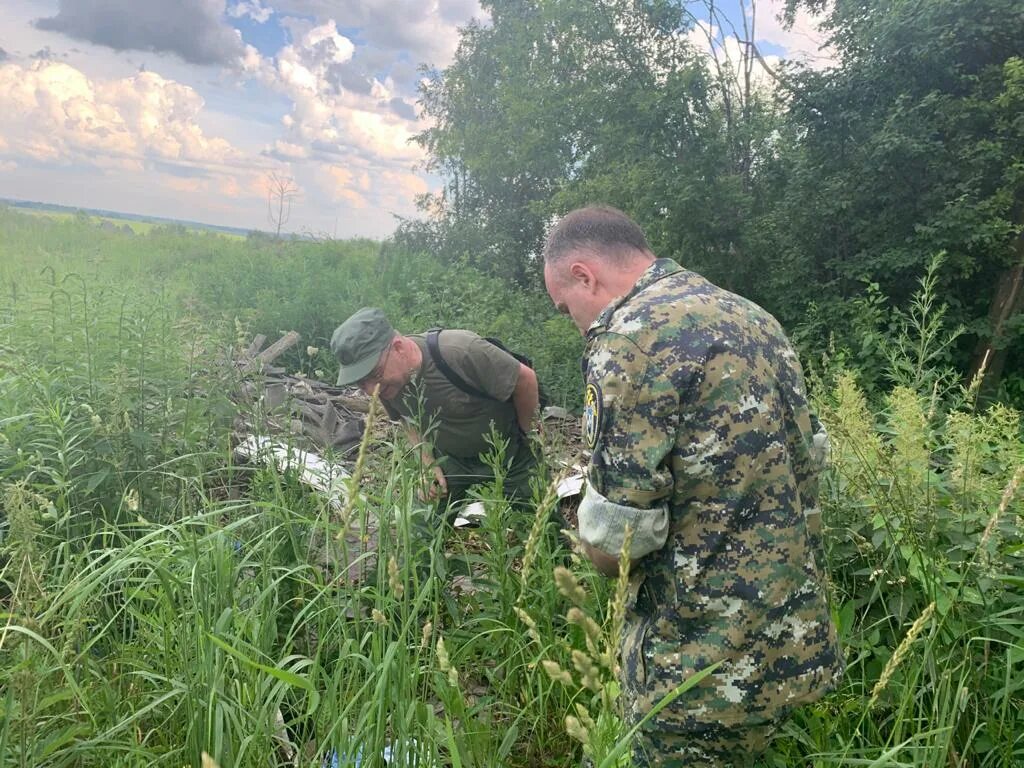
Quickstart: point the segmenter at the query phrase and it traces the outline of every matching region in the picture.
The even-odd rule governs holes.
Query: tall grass
[[[421,504],[415,450],[396,436],[368,448],[348,506],[340,510],[300,486],[293,472],[233,466],[229,438],[233,408],[220,359],[236,341],[236,318],[244,334],[298,328],[315,347],[346,312],[364,303],[383,305],[407,331],[434,324],[466,325],[505,336],[551,366],[552,381],[573,382],[575,337],[536,297],[513,297],[487,281],[452,281],[428,258],[378,257],[374,244],[251,244],[160,230],[142,238],[106,233],[79,222],[49,222],[0,211],[0,502],[3,516],[0,615],[0,766],[199,766],[205,752],[221,766],[379,765],[387,752],[399,766],[576,766],[585,754],[605,767],[626,762],[614,666],[623,586],[598,577],[564,542],[547,478],[540,478],[528,510],[510,506],[495,487],[480,490],[489,514],[480,530],[454,534]],[[909,366],[881,408],[870,406],[853,373],[841,372],[819,391],[821,413],[833,437],[832,465],[823,489],[829,591],[850,668],[840,689],[786,724],[764,764],[778,766],[1016,766],[1024,764],[1024,603],[1021,414],[1003,406],[977,411],[969,391],[951,399],[935,396],[933,371],[916,381]],[[311,373],[330,364],[315,354],[286,361]],[[905,347],[924,360],[910,314]],[[343,576],[353,560],[364,575],[356,584]],[[376,539],[372,555],[351,542]],[[920,303],[927,324],[936,297]],[[500,477],[503,445],[491,457]]]

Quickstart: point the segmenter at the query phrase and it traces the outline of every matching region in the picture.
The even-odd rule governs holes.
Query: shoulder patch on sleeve
[[[582,432],[584,441],[589,450],[593,450],[596,446],[601,429],[601,424],[603,412],[602,393],[599,384],[589,382],[586,387],[584,399]]]

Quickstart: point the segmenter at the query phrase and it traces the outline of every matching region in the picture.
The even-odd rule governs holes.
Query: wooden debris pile
[[[356,390],[333,387],[317,380],[290,373],[273,363],[300,340],[299,333],[289,332],[263,350],[266,336],[260,335],[231,362],[237,376],[237,385],[232,397],[239,407],[234,424],[233,444],[236,458],[245,462],[275,466],[280,471],[293,471],[301,482],[324,496],[336,514],[344,509],[350,490],[350,471],[364,431],[369,400]],[[340,541],[326,539],[320,532],[310,543],[323,567],[342,582],[355,583],[375,570],[378,520],[365,521],[369,529],[363,529],[359,520],[354,520]]]
[[[233,362],[240,378],[236,401],[240,407],[235,424],[236,434],[243,438],[253,435],[286,437],[291,443],[318,453],[332,453],[345,458],[359,445],[365,423],[364,415],[368,408],[368,400],[349,389],[340,389],[310,378],[287,373],[283,367],[273,366],[274,361],[299,342],[300,335],[292,330],[264,350],[265,336],[259,335]]]
[[[301,375],[289,374],[284,367],[275,365],[276,360],[300,341],[299,333],[289,332],[265,349],[266,336],[260,335],[231,361],[238,382],[233,398],[239,407],[234,426],[234,451],[237,458],[246,462],[275,466],[281,471],[294,471],[300,481],[324,496],[336,512],[344,509],[350,489],[350,470],[364,430],[370,400],[356,388],[339,388]],[[546,459],[561,479],[558,490],[563,516],[575,528],[575,511],[582,485],[583,447],[580,440],[578,419],[564,409],[553,406],[545,409],[542,419]],[[373,571],[379,522],[374,520],[372,530],[352,530],[345,533],[342,557],[330,542],[319,542],[315,549],[322,549],[324,565],[344,581],[359,581],[359,576],[348,564],[360,563],[358,570],[364,573]],[[456,527],[470,526],[485,511],[481,502],[472,502],[463,507],[453,522]]]

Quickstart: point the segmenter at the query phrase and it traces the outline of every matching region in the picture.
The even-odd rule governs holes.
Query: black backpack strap
[[[432,359],[435,364],[445,377],[456,387],[469,395],[488,400],[497,400],[494,397],[469,384],[450,367],[444,359],[440,349],[439,341],[440,329],[432,329],[427,331],[426,338],[427,346]]]

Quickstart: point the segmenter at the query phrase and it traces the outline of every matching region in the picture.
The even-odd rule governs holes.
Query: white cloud
[[[326,162],[335,163],[339,158],[348,162],[356,158],[366,159],[385,169],[406,168],[422,159],[422,151],[410,141],[419,124],[394,109],[392,104],[394,85],[390,80],[373,80],[366,92],[349,90],[341,86],[336,76],[336,66],[348,63],[356,50],[351,41],[339,33],[335,21],[330,21],[305,30],[296,42],[281,49],[270,66],[263,70],[264,82],[286,96],[292,103],[291,111],[281,120],[287,135],[266,153],[278,158],[298,159],[301,150]]]
[[[238,18],[249,17],[258,23],[262,24],[267,22],[274,12],[274,8],[267,6],[263,6],[259,0],[242,0],[227,8],[227,14],[233,18]]]
[[[242,198],[263,201],[266,197],[266,188],[265,177],[258,173],[241,172],[237,173],[220,174],[214,177],[181,177],[165,174],[161,180],[161,185],[179,192],[192,195],[198,195],[206,199],[219,199],[226,211],[232,208],[232,201]]]
[[[831,47],[826,45],[826,35],[820,30],[820,24],[824,17],[820,15],[813,15],[801,8],[797,11],[792,26],[787,29],[783,23],[781,15],[784,9],[784,3],[779,0],[771,0],[767,4],[759,7],[755,20],[755,37],[758,42],[768,42],[781,47],[786,51],[784,58],[802,63],[814,69],[826,68],[836,62],[836,51]]]
[[[281,157],[289,159],[303,159],[309,156],[308,148],[285,141],[277,140],[274,143],[274,154]]]
[[[302,46],[308,50],[319,52],[323,57],[335,63],[345,63],[351,59],[355,49],[354,44],[347,38],[338,33],[335,22],[332,18],[327,22],[310,30],[302,41]]]
[[[698,21],[686,35],[687,40],[699,51],[707,55],[707,66],[714,71],[729,76],[738,90],[745,77],[745,62],[748,55],[747,47],[732,35],[723,35],[720,28],[706,21]],[[751,86],[756,89],[772,87],[774,81],[759,60],[755,59],[750,65]],[[779,56],[764,55],[763,59],[772,69],[779,64]]]
[[[246,45],[242,56],[240,60],[240,65],[243,72],[258,75],[267,65],[266,61],[255,47],[251,45]]]
[[[278,12],[318,18],[333,18],[343,27],[360,29],[369,45],[389,51],[407,51],[414,61],[444,67],[452,60],[458,41],[457,28],[475,17],[486,17],[477,0],[277,0]]]
[[[193,89],[152,72],[141,72],[131,77],[106,81],[93,81],[75,67],[59,62],[39,61],[27,68],[11,62],[0,66],[0,127],[14,154],[24,154],[36,160],[86,163],[99,167],[142,168],[146,160],[199,169],[236,162],[240,155],[225,139],[206,135],[197,122],[204,101]]]
[[[184,0],[189,7],[201,8],[208,27],[226,29],[232,40],[222,39],[228,69],[213,77],[211,67],[189,63],[189,57],[126,53],[131,50],[166,50],[182,41],[176,32],[148,43],[124,34],[138,27],[137,19],[120,19],[114,44],[104,40],[92,20],[82,21],[63,9],[83,9],[91,0],[48,0],[65,23],[94,42],[68,43],[64,32],[30,23],[40,15],[38,0],[4,0],[0,37],[11,57],[0,63],[0,164],[13,171],[0,175],[0,195],[267,229],[265,177],[270,168],[293,177],[305,192],[287,228],[293,231],[329,231],[338,236],[384,236],[394,229],[394,214],[415,215],[414,195],[427,191],[428,180],[414,169],[424,156],[411,137],[426,125],[416,118],[413,102],[419,61],[447,64],[455,48],[458,26],[480,11],[476,0],[397,0],[394,4],[370,0],[328,0],[304,19],[283,17],[282,2],[293,12],[304,0]],[[231,17],[285,26],[292,40],[274,55],[263,55],[230,27]],[[29,62],[27,55],[49,45],[56,60]],[[157,0],[138,0],[144,14],[154,15]],[[94,0],[112,8],[135,0]],[[342,29],[360,28],[356,39]],[[132,191],[145,186],[145,197]]]

